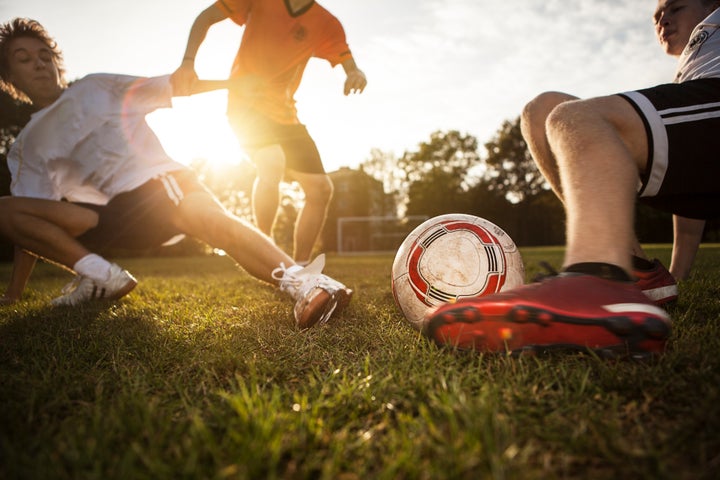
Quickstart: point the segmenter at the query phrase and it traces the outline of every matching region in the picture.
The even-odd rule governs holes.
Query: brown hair
[[[0,88],[16,99],[26,101],[30,101],[23,92],[17,90],[9,81],[9,53],[10,43],[17,38],[26,37],[34,38],[44,43],[52,53],[58,69],[61,83],[66,84],[64,76],[65,72],[62,53],[56,42],[39,22],[26,18],[17,18],[0,25]]]

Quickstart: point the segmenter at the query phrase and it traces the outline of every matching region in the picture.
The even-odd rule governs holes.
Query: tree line
[[[565,237],[565,217],[562,204],[537,168],[522,136],[519,118],[504,121],[493,137],[484,144],[484,156],[480,152],[480,144],[474,136],[456,131],[438,131],[431,134],[429,140],[420,143],[417,149],[406,152],[398,158],[378,150],[371,152],[370,158],[359,167],[365,172],[383,182],[386,190],[398,203],[400,215],[424,214],[431,217],[445,213],[466,213],[486,218],[501,227],[521,246],[563,245]],[[636,230],[641,243],[672,243],[672,216],[638,203],[636,215]],[[710,220],[705,231],[704,241],[717,241],[720,237],[718,220]]]

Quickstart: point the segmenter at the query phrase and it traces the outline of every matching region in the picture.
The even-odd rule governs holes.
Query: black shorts
[[[691,218],[706,219],[720,217],[720,160],[718,156],[720,149],[720,79],[702,79],[675,84],[666,84],[634,92],[626,92],[620,95],[630,102],[643,119],[648,137],[648,167],[641,180],[638,192],[640,201],[655,208]]]
[[[228,114],[229,122],[232,129],[245,151],[252,157],[254,151],[273,145],[278,145],[282,148],[285,158],[285,165],[287,169],[293,170],[304,173],[319,174],[324,174],[325,172],[316,144],[303,124],[281,124],[259,113],[252,111],[244,110]]]
[[[181,170],[163,174],[130,191],[119,194],[113,198],[105,205],[98,205],[82,203],[76,204],[96,211],[99,215],[99,221],[97,226],[77,238],[85,247],[99,253],[111,249],[146,249],[159,247],[183,233],[174,226],[172,219],[179,203],[187,194],[198,191],[209,192],[199,181],[193,171]]]

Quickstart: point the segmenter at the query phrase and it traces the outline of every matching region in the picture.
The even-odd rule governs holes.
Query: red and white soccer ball
[[[403,242],[396,254],[392,269],[392,289],[396,303],[409,323],[418,330],[422,330],[424,325],[424,315],[430,307],[468,297],[473,297],[495,293],[522,285],[524,281],[524,268],[521,256],[513,240],[501,228],[489,221],[479,217],[463,214],[446,214],[429,219],[414,229]]]

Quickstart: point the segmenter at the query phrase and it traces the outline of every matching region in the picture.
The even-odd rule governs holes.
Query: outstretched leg
[[[322,274],[325,259],[321,258],[304,268],[298,266],[291,258],[275,245],[269,237],[250,224],[233,215],[222,207],[213,196],[206,192],[198,191],[186,195],[180,204],[173,219],[178,229],[205,242],[214,247],[223,249],[244,269],[257,278],[278,286],[293,297],[296,302],[294,313],[299,328],[307,328],[327,320],[332,315],[341,311],[350,299],[353,292],[340,283]]]

